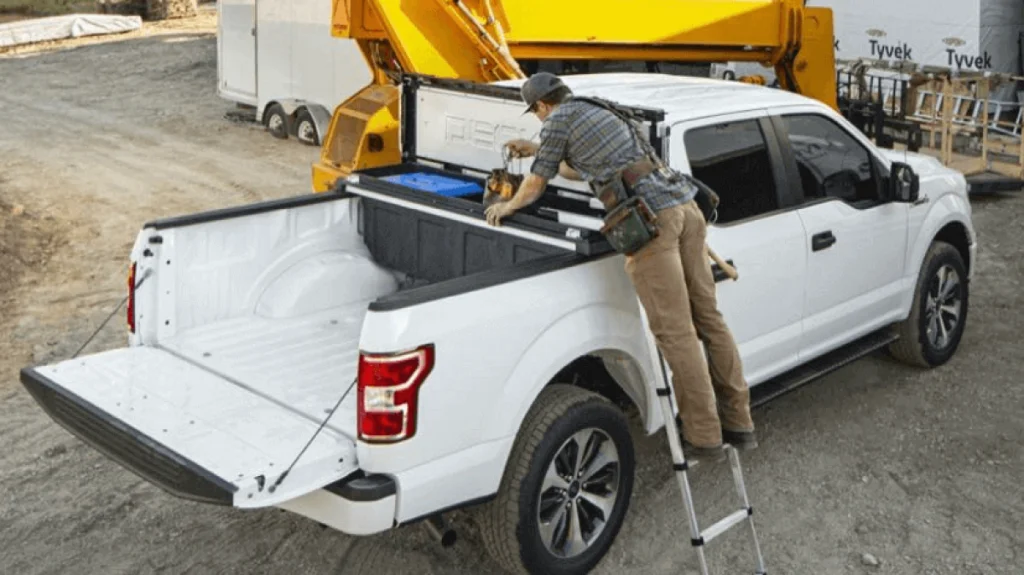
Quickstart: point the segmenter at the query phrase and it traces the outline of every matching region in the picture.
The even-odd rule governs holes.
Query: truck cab
[[[127,346],[22,371],[22,382],[55,421],[118,463],[177,497],[239,508],[279,507],[351,535],[370,535],[466,506],[476,508],[486,544],[498,563],[512,571],[584,573],[598,563],[612,544],[628,508],[635,468],[626,412],[635,411],[648,435],[664,427],[655,392],[668,376],[618,255],[600,234],[603,211],[584,183],[555,178],[540,201],[493,228],[485,222],[482,200],[487,173],[502,166],[502,143],[539,133],[540,123],[524,110],[515,81],[482,85],[410,74],[402,80],[402,162],[359,171],[337,182],[332,191],[144,223],[131,252]],[[927,157],[878,149],[830,107],[799,95],[742,83],[649,74],[566,76],[575,93],[610,99],[631,110],[665,161],[710,186],[722,200],[706,241],[740,273],[734,282],[715,267],[719,305],[735,337],[755,403],[762,403],[880,348],[922,368],[938,368],[954,354],[964,330],[976,248],[965,179]],[[401,176],[416,173],[458,180],[465,192],[452,196],[409,186]],[[577,490],[568,489],[566,461],[583,477]]]

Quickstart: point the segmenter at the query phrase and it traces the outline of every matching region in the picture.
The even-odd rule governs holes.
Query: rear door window
[[[772,161],[765,138],[758,121],[753,119],[718,124],[689,130],[684,135],[685,147],[693,176],[706,184],[720,196],[717,223],[726,224],[769,213],[779,208],[779,198],[772,167]]]

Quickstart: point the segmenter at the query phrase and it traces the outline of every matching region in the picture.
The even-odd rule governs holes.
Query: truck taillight
[[[134,334],[136,330],[135,319],[135,295],[136,273],[137,266],[135,262],[132,262],[129,269],[127,284],[128,292],[126,313],[127,319],[127,324],[130,332]]]
[[[411,438],[416,433],[418,390],[432,370],[434,363],[434,345],[427,345],[407,353],[383,355],[362,353],[359,359],[357,391],[357,421],[360,440],[376,443],[392,443]]]

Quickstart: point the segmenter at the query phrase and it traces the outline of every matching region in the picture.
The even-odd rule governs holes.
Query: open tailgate
[[[182,498],[244,508],[269,506],[309,493],[347,476],[357,470],[354,441],[326,425],[279,486],[275,484],[320,426],[320,422],[166,351],[150,347],[128,347],[41,367],[22,369],[21,381],[47,413],[67,430],[143,478]],[[338,382],[339,399],[351,382]]]

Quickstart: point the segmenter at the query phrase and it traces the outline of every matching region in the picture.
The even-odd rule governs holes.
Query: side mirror
[[[916,202],[919,198],[919,190],[920,184],[919,177],[908,164],[893,162],[891,167],[890,176],[888,180],[888,196],[891,201],[910,203]]]

